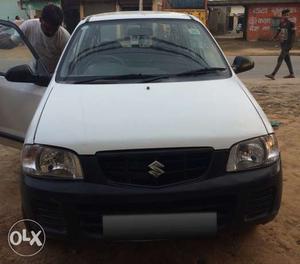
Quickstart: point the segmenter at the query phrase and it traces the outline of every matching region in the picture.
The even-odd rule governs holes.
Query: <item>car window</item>
[[[183,26],[184,39],[188,40],[187,47],[187,48],[193,50],[197,53],[201,55],[202,59],[203,57],[206,62],[209,62],[210,67],[221,67],[222,64],[223,66],[223,59],[213,46],[214,44],[209,37],[206,36],[206,32],[202,30],[200,30],[196,23],[185,23]]]
[[[28,47],[26,46],[17,30],[9,26],[1,25],[0,30],[0,74],[3,75],[12,67],[21,65],[26,64],[30,66],[33,72],[35,72],[36,61]]]
[[[123,20],[92,22],[85,24],[77,29],[60,64],[57,75],[57,81],[71,82],[77,80],[93,77],[110,78],[115,77],[115,82],[118,76],[133,76],[129,79],[135,79],[135,77],[142,76],[174,75],[196,70],[214,68],[226,69],[228,71],[211,71],[207,74],[211,76],[218,76],[229,77],[228,66],[222,54],[210,36],[201,24],[195,21],[191,20],[161,19],[157,20],[149,19]],[[194,78],[199,76],[194,75],[184,78]]]

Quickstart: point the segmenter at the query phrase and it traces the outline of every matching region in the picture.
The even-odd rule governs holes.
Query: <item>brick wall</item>
[[[264,40],[271,40],[275,33],[281,16],[281,11],[286,8],[290,9],[290,20],[296,24],[296,32],[298,40],[300,36],[300,4],[294,3],[296,4],[260,4],[249,6],[248,12],[247,31],[247,40],[251,41]]]

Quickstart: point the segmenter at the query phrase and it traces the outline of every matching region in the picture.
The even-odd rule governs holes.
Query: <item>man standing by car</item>
[[[42,13],[40,19],[33,19],[25,21],[20,27],[23,32],[37,52],[38,54],[50,73],[53,72],[57,64],[61,54],[70,36],[66,29],[61,26],[63,21],[63,12],[57,5],[49,4],[43,8]]]
[[[57,6],[53,4],[49,4],[43,8],[41,16],[39,19],[31,19],[23,22],[20,27],[24,34],[38,54],[42,62],[50,73],[53,73],[63,50],[71,35],[61,26],[63,21],[63,13],[61,9]],[[1,39],[0,48],[4,48],[8,49],[16,47],[22,40],[18,34],[13,34],[15,35],[10,36],[10,39]]]
[[[273,39],[277,39],[279,37],[281,48],[281,52],[278,58],[277,64],[273,72],[270,74],[265,75],[266,77],[271,79],[274,80],[275,76],[279,69],[284,59],[288,67],[289,71],[290,74],[284,77],[285,78],[295,78],[291,61],[289,52],[292,47],[293,43],[295,39],[295,23],[291,22],[288,18],[289,18],[290,9],[286,9],[282,11],[282,19],[277,32]]]

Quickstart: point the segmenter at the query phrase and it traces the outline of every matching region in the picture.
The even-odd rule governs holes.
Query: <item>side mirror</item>
[[[34,74],[33,73],[31,69],[28,65],[18,65],[20,66],[16,66],[9,69],[5,75],[5,77],[8,81],[15,82],[33,83],[37,84],[41,86],[48,86],[48,85],[50,81],[50,77],[44,76],[38,76]]]
[[[249,57],[241,56],[237,56],[234,60],[232,67],[234,71],[236,74],[247,71],[253,69],[255,64],[253,60]]]

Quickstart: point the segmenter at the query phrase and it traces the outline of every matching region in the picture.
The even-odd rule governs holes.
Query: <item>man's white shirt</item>
[[[20,26],[20,28],[41,59],[42,63],[46,66],[49,72],[53,73],[63,50],[70,37],[70,35],[67,30],[60,26],[58,30],[53,37],[48,37],[43,33],[39,19],[31,19],[23,22]],[[21,42],[20,38],[12,35],[12,40],[15,42]]]

